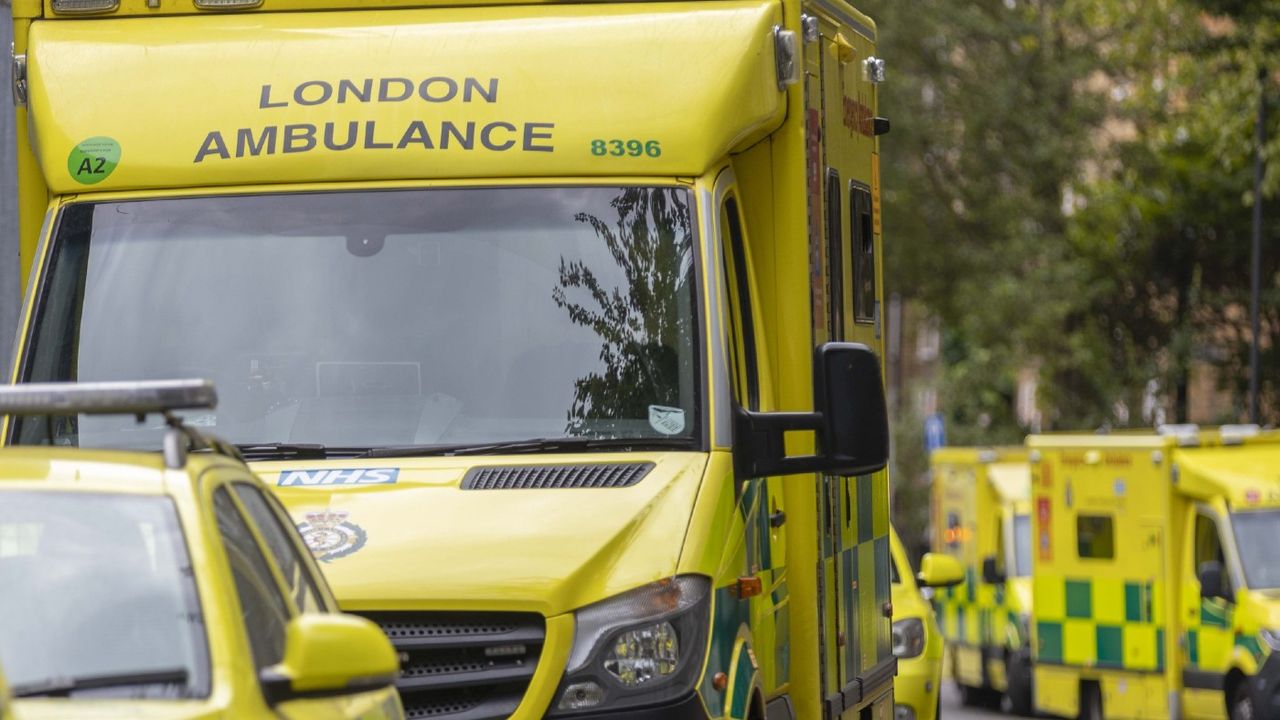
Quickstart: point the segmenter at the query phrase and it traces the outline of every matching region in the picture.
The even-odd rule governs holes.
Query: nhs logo
[[[357,468],[351,469],[287,470],[280,473],[277,485],[283,487],[353,486],[392,484],[397,482],[399,470],[395,468]]]

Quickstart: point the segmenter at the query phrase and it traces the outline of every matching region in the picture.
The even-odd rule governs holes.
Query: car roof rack
[[[244,462],[237,447],[212,436],[201,433],[186,425],[175,412],[179,410],[211,409],[217,406],[217,394],[212,381],[196,379],[153,381],[27,383],[0,387],[0,415],[45,416],[80,414],[114,415],[135,415],[140,423],[148,414],[162,414],[169,429],[163,441],[163,454],[166,466],[172,469],[179,469],[185,466],[188,453],[193,450],[207,450]]]

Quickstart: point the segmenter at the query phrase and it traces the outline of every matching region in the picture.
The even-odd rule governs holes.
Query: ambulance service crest
[[[321,562],[327,562],[353,554],[365,545],[367,538],[366,530],[347,520],[349,513],[345,511],[327,510],[318,512],[309,512],[305,514],[306,520],[298,524],[298,529],[304,540],[316,559]]]

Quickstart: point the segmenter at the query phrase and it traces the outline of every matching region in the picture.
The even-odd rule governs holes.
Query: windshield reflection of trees
[[[680,295],[690,293],[692,260],[691,223],[686,193],[675,189],[649,188],[625,188],[610,203],[617,216],[608,221],[589,213],[577,213],[574,220],[589,224],[603,242],[623,275],[625,287],[604,288],[595,271],[581,260],[567,261],[561,257],[558,287],[553,290],[554,302],[567,311],[572,322],[592,330],[602,341],[599,357],[602,368],[576,380],[574,400],[567,413],[567,434],[600,434],[610,420],[647,418],[650,404],[680,408],[680,376],[692,368],[683,368],[677,346],[692,336],[692,311],[681,309]],[[566,293],[570,287],[582,292]]]

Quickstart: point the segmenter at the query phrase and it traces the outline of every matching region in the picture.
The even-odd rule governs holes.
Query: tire
[[[1008,686],[1006,694],[1009,700],[1009,709],[1012,714],[1024,716],[1029,716],[1033,715],[1032,670],[1031,665],[1028,657],[1021,653],[1010,654],[1007,664],[1008,670]]]
[[[1260,716],[1257,711],[1254,699],[1248,690],[1248,683],[1247,679],[1242,678],[1234,684],[1229,711],[1230,720],[1258,720]]]
[[[1001,695],[993,689],[984,687],[976,687],[958,684],[962,704],[968,707],[991,709],[999,709]]]
[[[1078,718],[1082,720],[1104,720],[1103,703],[1100,687],[1091,683],[1081,686],[1081,697]]]

